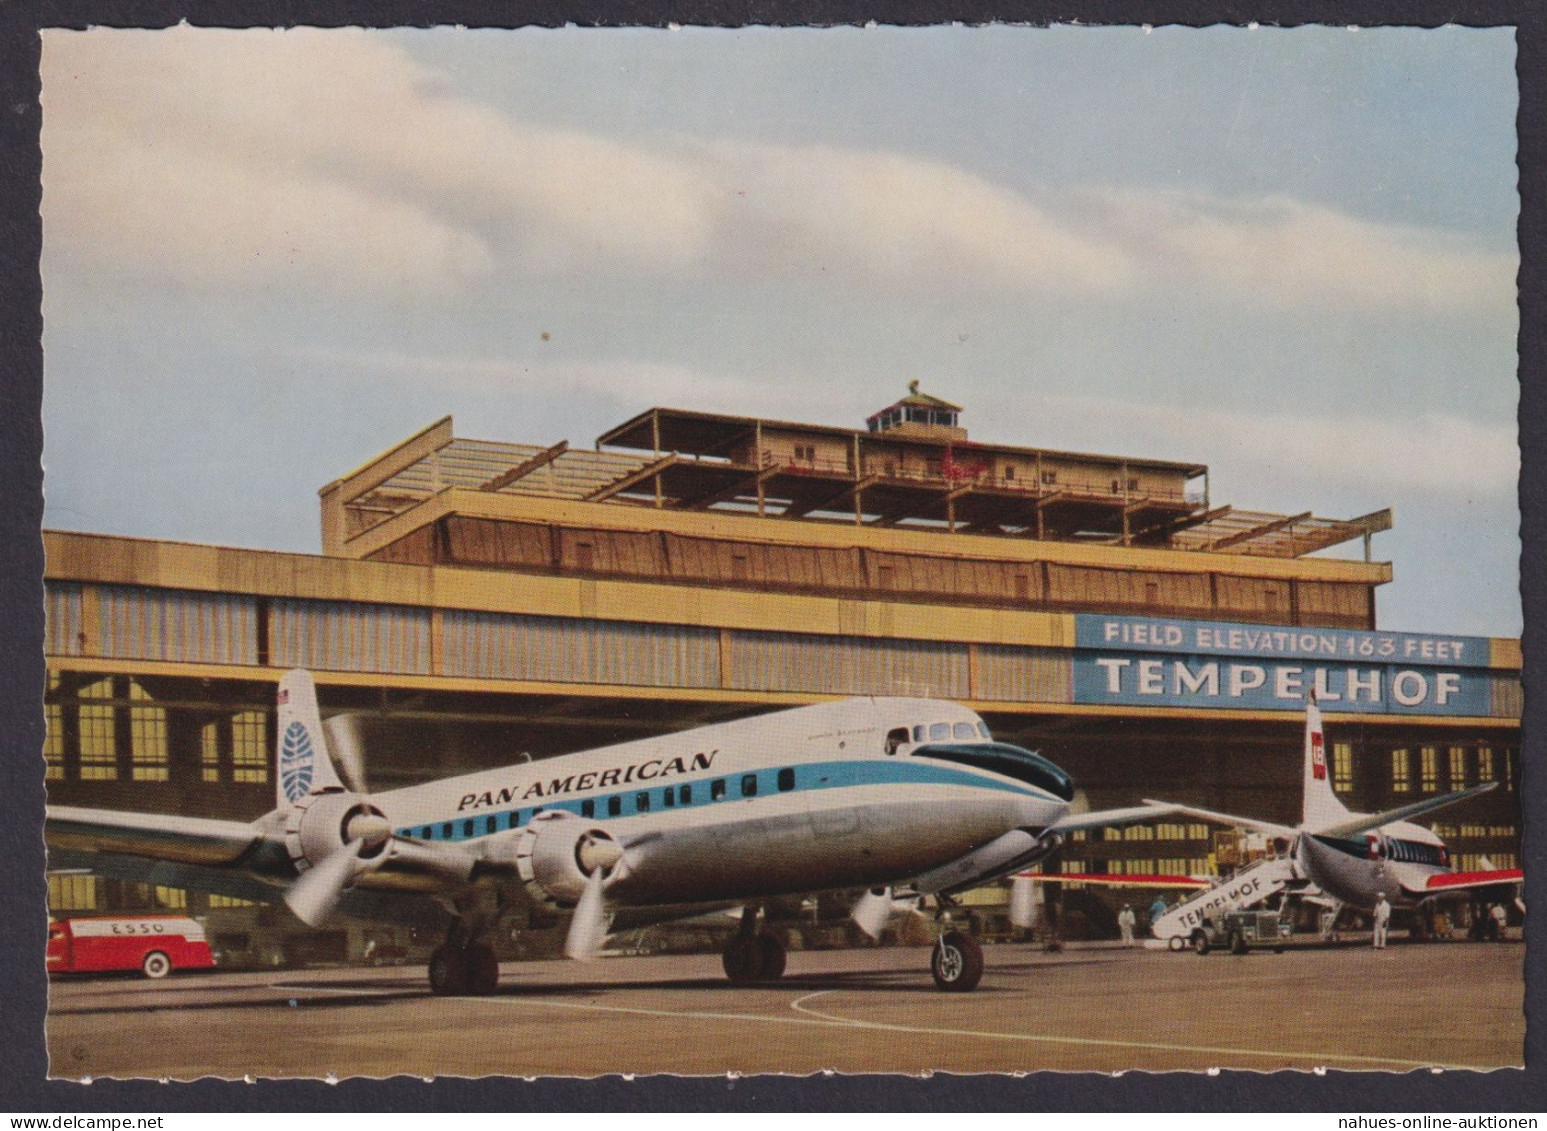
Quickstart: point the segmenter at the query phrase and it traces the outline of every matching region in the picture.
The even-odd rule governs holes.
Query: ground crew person
[[[1137,921],[1135,913],[1130,905],[1125,904],[1118,917],[1118,921],[1124,946],[1131,947],[1135,945],[1134,929]]]
[[[1489,913],[1494,925],[1494,935],[1497,941],[1506,941],[1507,913],[1502,903],[1494,904]]]
[[[1373,912],[1374,931],[1373,936],[1373,946],[1378,949],[1385,949],[1387,944],[1387,931],[1391,910],[1390,904],[1386,901],[1385,892],[1377,892],[1377,900]]]

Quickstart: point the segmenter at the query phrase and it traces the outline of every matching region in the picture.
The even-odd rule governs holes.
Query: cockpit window
[[[923,724],[915,725],[912,729],[912,738],[915,743],[926,741],[927,729]]]
[[[909,741],[909,730],[905,727],[889,730],[885,740],[885,754],[894,755],[900,746]]]
[[[970,741],[978,737],[975,727],[970,723],[960,722],[953,725],[953,738],[959,741],[963,740]]]
[[[938,723],[930,725],[929,732],[929,741],[939,741],[951,739],[951,727],[949,723]]]
[[[992,734],[987,724],[980,720],[977,725],[977,728],[981,737],[986,740],[992,740]]]
[[[989,742],[964,745],[931,743],[914,749],[913,756],[928,758],[965,765],[1015,779],[1040,788],[1066,801],[1073,800],[1074,787],[1068,775],[1051,761],[1033,752],[1007,744]]]

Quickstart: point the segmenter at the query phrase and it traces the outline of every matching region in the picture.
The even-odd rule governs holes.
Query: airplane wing
[[[1218,823],[1255,830],[1279,837],[1293,838],[1299,835],[1300,829],[1272,822],[1213,811],[1199,807],[1180,805],[1170,805],[1169,808],[1175,813]],[[1163,806],[1167,803],[1146,800],[1146,805]]]
[[[284,844],[282,827],[265,825],[265,818],[252,823],[164,814],[54,806],[46,809],[45,835],[51,871],[85,871],[105,877],[206,892],[261,902],[280,903],[297,875]],[[438,918],[430,899],[414,899],[444,886],[444,882],[407,867],[389,865],[361,878],[340,903],[339,912],[347,917],[389,922],[418,924]]]
[[[1421,888],[1404,888],[1405,893],[1414,898],[1421,899],[1493,888],[1505,887],[1521,883],[1523,879],[1523,872],[1519,869],[1498,869],[1489,871],[1438,873],[1429,876],[1426,884]]]
[[[155,814],[57,806],[47,807],[44,838],[51,849],[89,853],[125,854],[193,865],[232,865],[254,851],[265,838],[263,830],[251,823]]]
[[[1047,831],[1063,833],[1078,830],[1122,825],[1163,818],[1183,812],[1182,807],[1160,802],[1148,802],[1139,806],[1066,815],[1049,827]]]
[[[1352,815],[1349,819],[1327,827],[1313,830],[1315,835],[1346,838],[1379,828],[1435,809],[1453,804],[1496,788],[1498,783],[1490,782],[1470,789],[1438,796],[1376,814]]]
[[[1210,887],[1209,881],[1182,875],[1121,875],[1078,873],[1046,873],[1020,872],[1014,878],[1043,883],[1075,883],[1130,888],[1186,889],[1192,890]]]

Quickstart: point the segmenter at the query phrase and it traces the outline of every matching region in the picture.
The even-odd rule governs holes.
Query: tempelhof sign
[[[1490,648],[1487,638],[1316,628],[1304,628],[1078,614],[1073,669],[1073,691],[1075,703],[1294,710],[1313,690],[1324,709],[1342,712],[1484,716],[1491,713],[1492,677],[1488,669]]]

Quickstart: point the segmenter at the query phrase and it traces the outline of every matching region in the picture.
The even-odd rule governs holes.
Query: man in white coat
[[[1134,931],[1137,920],[1135,913],[1130,905],[1125,904],[1118,917],[1118,924],[1120,928],[1123,945],[1127,947],[1135,946],[1135,936]]]
[[[1373,910],[1373,921],[1374,925],[1373,944],[1376,949],[1385,949],[1387,944],[1387,932],[1391,911],[1391,906],[1387,901],[1384,892],[1377,892],[1377,901]]]

